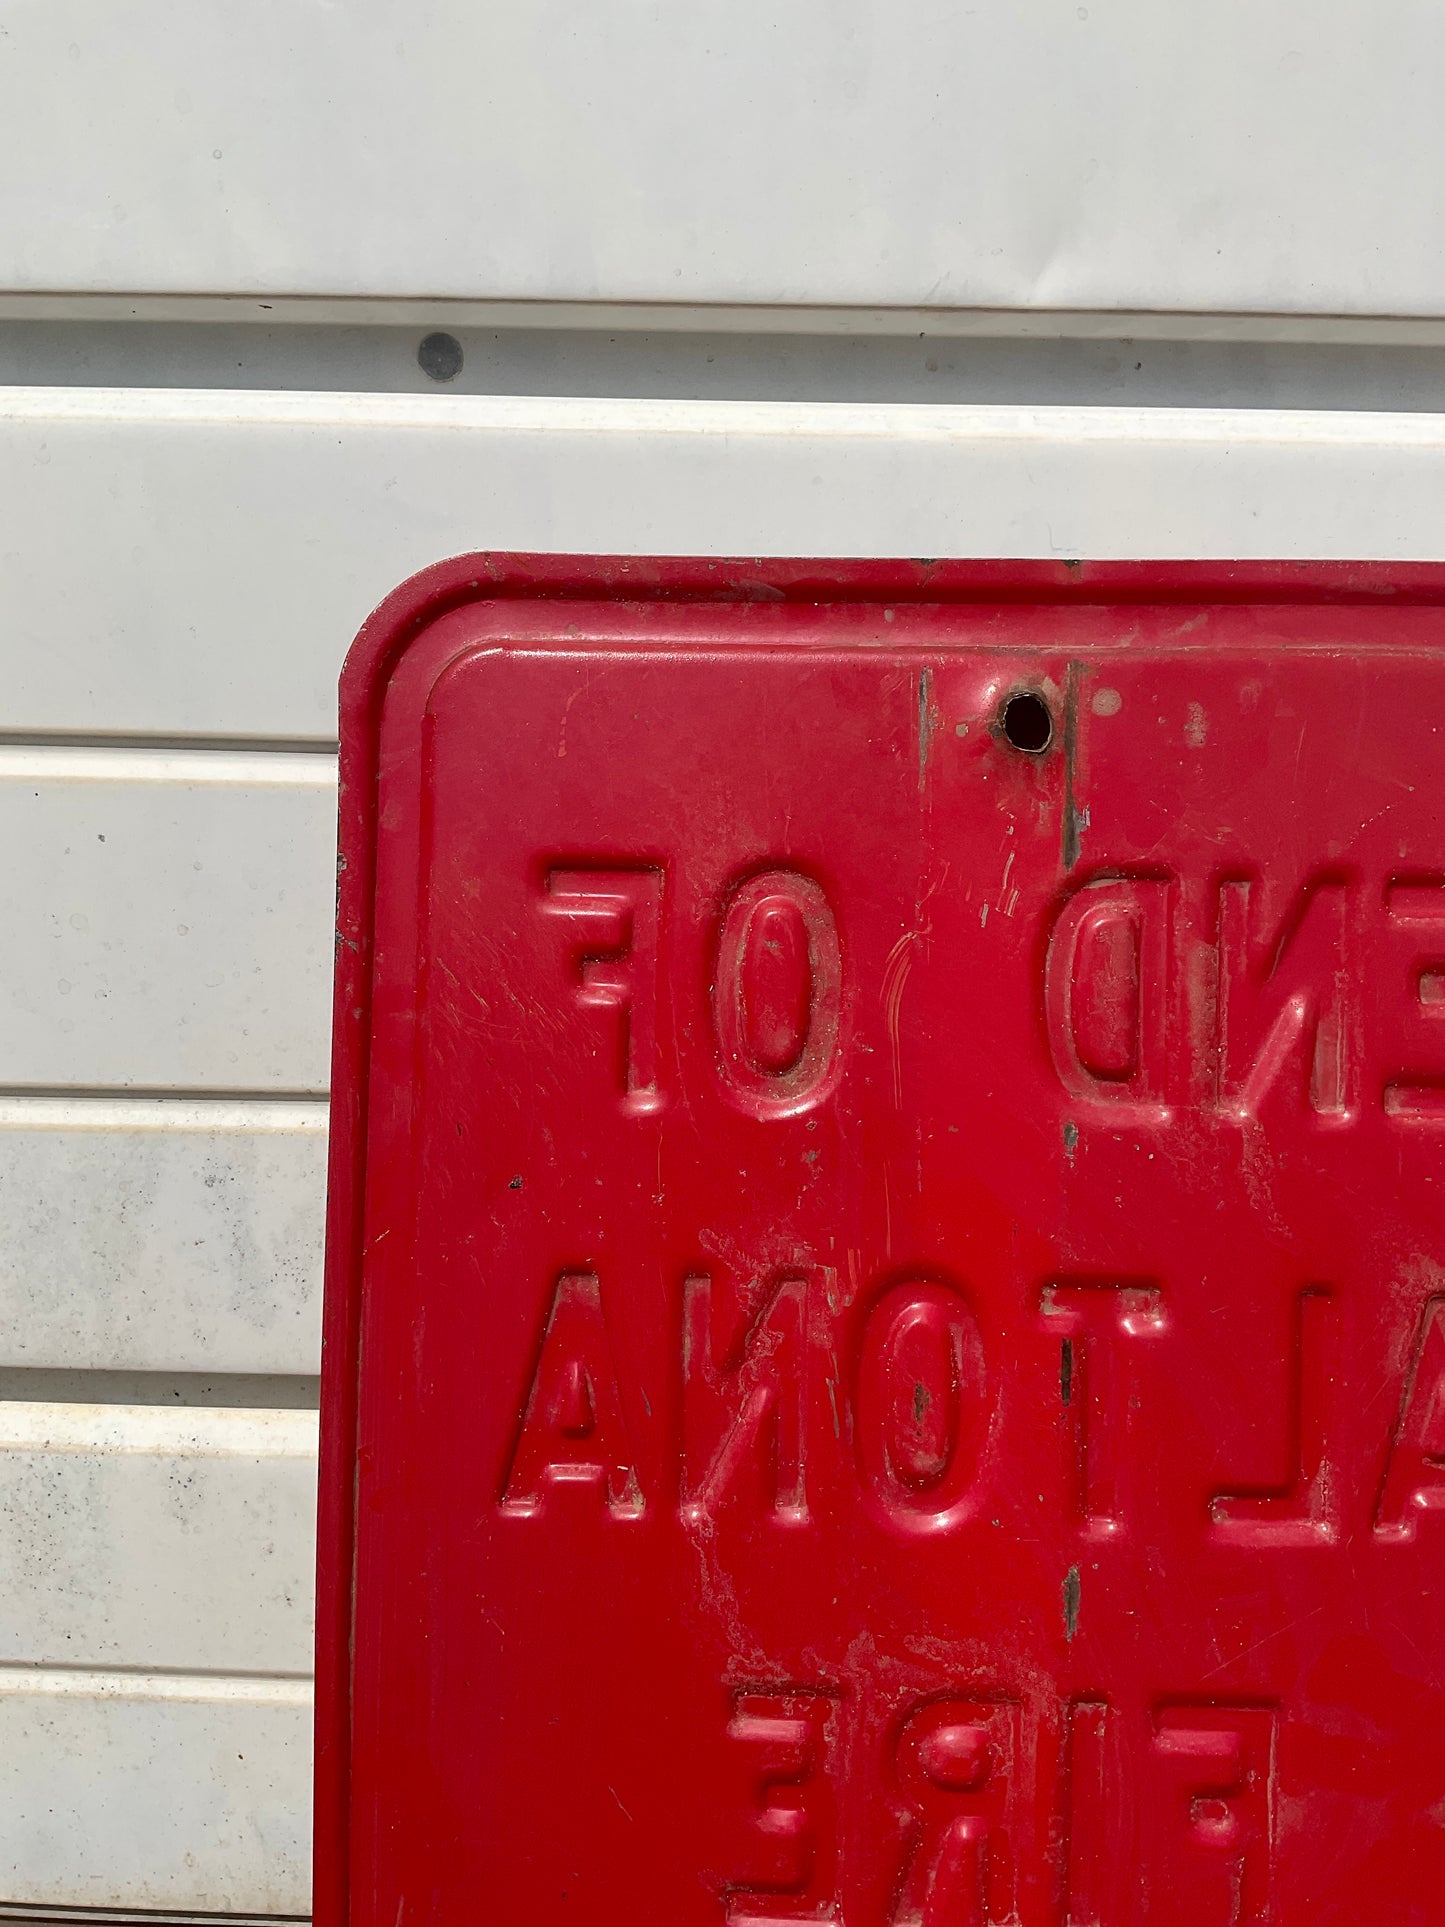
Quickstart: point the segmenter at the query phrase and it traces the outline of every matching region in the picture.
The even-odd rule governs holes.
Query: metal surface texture
[[[651,562],[471,556],[406,584],[363,630],[343,682],[341,893],[323,1409],[316,1912],[319,1927],[594,1922],[1280,1927],[1431,1921],[1445,1880],[1445,1225],[1445,836],[1440,821],[1445,569],[1391,566]]]

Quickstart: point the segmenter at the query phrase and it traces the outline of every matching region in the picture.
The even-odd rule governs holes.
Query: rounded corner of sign
[[[518,558],[479,552],[451,557],[426,566],[390,591],[367,617],[345,655],[338,687],[342,712],[370,709],[391,679],[403,654],[439,617],[470,602],[479,602],[516,582]]]

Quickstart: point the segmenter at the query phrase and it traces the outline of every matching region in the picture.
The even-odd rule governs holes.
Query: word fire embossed
[[[743,1809],[737,1873],[719,1894],[729,1927],[761,1927],[823,1919],[887,1922],[887,1927],[981,1927],[1018,1922],[1025,1885],[1034,1892],[1027,1917],[1039,1919],[1038,1890],[1051,1896],[1045,1910],[1057,1927],[1099,1927],[1134,1915],[1139,1892],[1187,1889],[1193,1919],[1257,1927],[1273,1918],[1282,1708],[1277,1702],[1168,1698],[1136,1706],[1080,1696],[1038,1700],[978,1687],[878,1707],[876,1688],[856,1696],[840,1686],[812,1684],[738,1690],[726,1733],[735,1750]],[[861,1810],[884,1815],[892,1846],[881,1866],[852,1850],[848,1832]]]

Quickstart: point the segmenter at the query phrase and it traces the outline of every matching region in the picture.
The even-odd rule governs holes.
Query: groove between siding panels
[[[176,1669],[146,1670],[73,1668],[33,1666],[0,1661],[0,1696],[11,1695],[134,1700],[204,1704],[239,1704],[286,1707],[311,1711],[314,1687],[309,1676],[253,1676]]]
[[[35,1927],[202,1927],[206,1923],[218,1923],[220,1927],[305,1927],[308,1915],[202,1914],[156,1910],[67,1909],[0,1901],[0,1920],[33,1923]]]
[[[80,301],[65,314],[0,294],[0,385],[110,387],[835,402],[1439,410],[1445,323],[1381,318],[1170,316],[932,312],[915,314],[795,309],[570,310],[570,314],[421,310],[299,304],[285,320],[240,302],[154,304],[125,319]],[[455,333],[463,364],[442,388],[420,366],[419,342],[442,326]]]
[[[1445,319],[1372,311],[1338,315],[1303,306],[1295,311],[985,306],[888,306],[799,302],[539,300],[371,295],[257,295],[176,293],[28,292],[0,289],[0,323],[24,326],[63,324],[125,333],[206,327],[224,343],[226,335],[274,340],[292,329],[318,335],[337,329],[352,339],[367,329],[410,336],[412,349],[423,334],[440,328],[534,341],[569,333],[623,338],[658,335],[732,336],[761,351],[777,340],[801,335],[855,341],[1025,341],[1048,349],[1056,342],[1287,344],[1430,346],[1445,344]],[[607,392],[627,395],[640,390],[625,385]],[[123,385],[129,378],[118,375],[105,385]],[[133,386],[156,385],[138,376]]]
[[[44,1404],[163,1407],[180,1412],[192,1407],[211,1410],[316,1411],[319,1406],[319,1375],[302,1373],[192,1372],[86,1367],[0,1366],[0,1404]]]
[[[116,1104],[199,1106],[263,1103],[279,1114],[289,1108],[302,1118],[315,1106],[329,1107],[329,1093],[311,1088],[292,1090],[272,1088],[264,1091],[249,1089],[228,1090],[216,1088],[200,1092],[188,1087],[168,1087],[130,1081],[123,1086],[101,1085],[89,1088],[73,1082],[49,1086],[34,1082],[12,1087],[0,1084],[0,1103],[22,1106]],[[278,1117],[270,1127],[279,1130],[288,1128]]]
[[[158,730],[128,732],[113,730],[76,731],[7,729],[0,726],[0,744],[19,749],[130,749],[153,752],[254,754],[282,758],[295,755],[336,758],[339,746],[335,735],[288,737],[282,735],[264,736],[195,732],[177,735]]]

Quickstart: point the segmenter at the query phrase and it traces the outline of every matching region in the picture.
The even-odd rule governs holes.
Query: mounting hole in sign
[[[1053,734],[1053,720],[1047,703],[1036,693],[1024,691],[1010,696],[1002,706],[1000,722],[1004,737],[1014,749],[1029,754],[1041,754],[1049,747]]]
[[[434,332],[423,338],[418,347],[417,360],[423,372],[435,382],[446,383],[455,379],[462,369],[464,358],[462,346],[455,336],[445,332]]]

